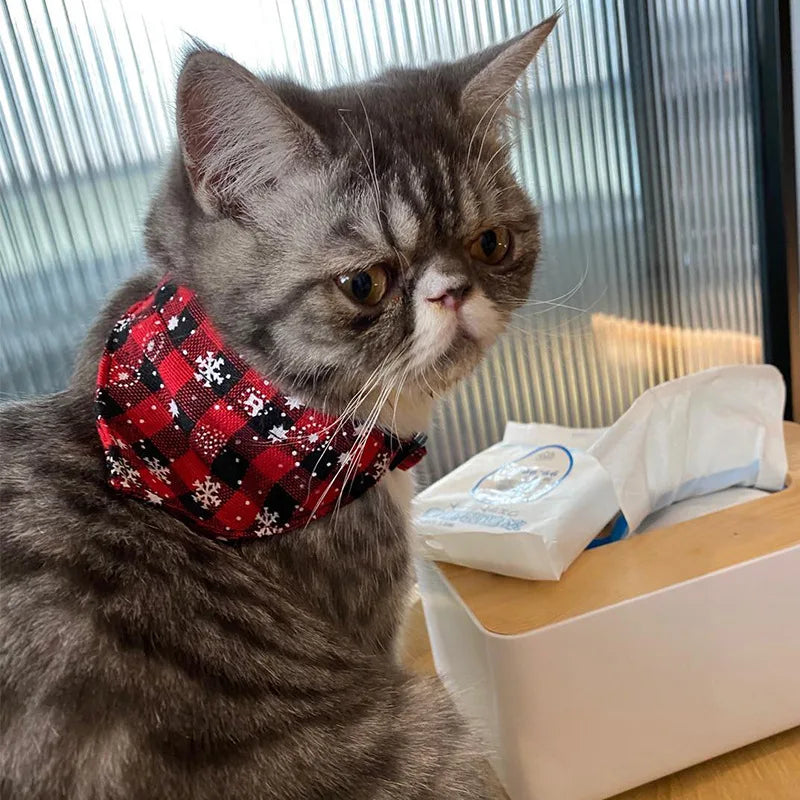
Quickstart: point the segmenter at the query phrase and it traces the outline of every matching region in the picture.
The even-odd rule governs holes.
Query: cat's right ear
[[[234,214],[247,206],[247,200],[282,179],[301,164],[317,159],[322,155],[323,147],[316,133],[280,100],[266,84],[233,60],[215,51],[202,49],[190,52],[184,63],[178,80],[176,110],[178,137],[184,163],[197,204],[207,215]]]

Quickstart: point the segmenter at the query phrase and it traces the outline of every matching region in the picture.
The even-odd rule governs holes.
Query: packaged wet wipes
[[[688,498],[707,497],[689,505],[700,514],[735,503],[722,492],[731,487],[752,487],[763,492],[782,489],[787,467],[782,421],[786,390],[780,373],[774,367],[755,365],[716,368],[661,384],[643,393],[614,425],[606,429],[571,429],[552,425],[509,423],[503,441],[477,455],[417,496],[414,505],[414,519],[423,556],[527,579],[558,579],[565,568],[590,544],[595,545],[635,532],[649,515],[678,503]]]
[[[564,570],[618,512],[611,478],[586,449],[603,433],[603,429],[573,429],[550,425],[526,425],[510,422],[503,441],[480,453],[418,495],[413,506],[420,547],[426,557],[523,578],[557,580]]]

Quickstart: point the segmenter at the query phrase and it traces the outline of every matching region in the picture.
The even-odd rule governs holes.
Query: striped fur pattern
[[[471,370],[527,295],[539,246],[537,216],[511,172],[501,122],[508,94],[552,27],[554,19],[510,42],[455,64],[386,73],[364,84],[317,92],[280,80],[256,78],[228,58],[203,49],[188,56],[179,82],[177,117],[180,148],[152,205],[147,231],[150,266],[115,294],[86,341],[71,388],[60,394],[0,409],[2,589],[0,667],[0,796],[5,800],[217,800],[305,800],[311,798],[487,798],[495,795],[475,742],[442,685],[412,676],[398,664],[394,652],[411,584],[408,506],[413,489],[406,475],[392,475],[363,497],[300,532],[229,545],[202,537],[171,516],[113,491],[104,482],[102,450],[93,428],[92,389],[101,348],[113,321],[167,271],[199,292],[228,343],[291,394],[365,428],[382,424],[402,436],[426,426],[433,398]],[[393,279],[386,300],[371,308],[355,305],[336,285],[336,275],[384,263]],[[515,237],[507,260],[493,268],[470,259],[464,242],[491,225],[506,225]],[[431,300],[454,286],[468,288],[458,314]]]

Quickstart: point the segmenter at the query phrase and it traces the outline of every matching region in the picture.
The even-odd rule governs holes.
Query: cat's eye
[[[469,251],[472,258],[481,262],[492,265],[500,263],[506,255],[511,245],[511,234],[507,227],[500,226],[483,230],[469,245]]]
[[[342,275],[337,278],[337,282],[340,288],[349,298],[362,305],[371,306],[377,305],[383,298],[388,290],[390,282],[388,268],[382,264],[377,264],[358,272]]]

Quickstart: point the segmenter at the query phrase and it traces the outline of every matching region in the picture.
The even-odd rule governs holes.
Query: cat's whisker
[[[566,292],[555,297],[542,299],[538,298],[532,298],[519,305],[513,304],[504,304],[501,302],[496,303],[500,308],[509,307],[514,311],[519,311],[532,305],[546,304],[549,305],[556,305],[563,301],[571,299],[574,295],[578,293],[585,283],[588,277],[589,271],[589,264],[587,260],[585,269],[577,283]],[[601,298],[605,293],[607,288],[604,288],[600,296]]]
[[[397,410],[400,400],[400,396],[404,387],[411,365],[410,360],[406,365],[398,383],[397,390],[395,394],[395,401],[393,411],[391,427],[392,432],[396,432],[396,420]]]
[[[562,339],[566,335],[573,339],[587,339],[591,338],[592,334],[590,330],[567,330],[577,322],[573,317],[562,321],[555,325],[547,328],[538,328],[532,329],[514,325],[509,322],[506,327],[506,332],[510,334],[515,334],[539,341],[541,338],[550,339]]]
[[[569,290],[565,293],[556,297],[547,299],[550,301],[568,300],[578,292],[583,286],[588,278],[589,271],[590,267],[588,257],[583,272],[577,283]]]
[[[385,396],[392,386],[391,381],[381,392],[373,406],[367,418],[353,443],[346,452],[346,457],[342,459],[339,468],[318,500],[305,526],[306,528],[314,518],[329,492],[331,487],[335,485],[337,479],[344,469],[346,470],[344,479],[342,483],[343,490],[354,474],[368,437],[373,427],[381,406],[385,400]],[[361,451],[354,458],[354,450],[361,445]]]
[[[402,346],[390,353],[383,361],[378,375],[371,385],[368,391],[362,393],[356,406],[353,410],[352,416],[354,416],[360,406],[369,394],[377,386],[385,379],[391,377],[392,372],[405,355],[405,348]]]
[[[520,141],[520,137],[514,137],[506,140],[497,148],[495,152],[488,160],[484,166],[479,176],[479,182],[482,182],[488,168],[497,155],[504,151],[508,151],[511,147]]]
[[[358,465],[362,456],[375,421],[381,410],[383,403],[379,395],[367,419],[363,424],[356,439],[348,452],[350,456],[349,462],[345,462],[347,468],[342,483],[343,490],[353,478],[358,470]],[[339,492],[333,511],[334,521],[338,518],[341,507],[343,492]],[[386,388],[390,391],[392,384],[391,380]]]
[[[558,309],[563,309],[574,312],[579,316],[585,315],[591,312],[600,302],[606,294],[606,289],[603,289],[593,301],[589,305],[584,307],[563,303],[551,301],[538,301],[547,307],[536,311],[528,312],[523,310],[529,306],[524,306],[512,310],[512,315],[518,315],[518,319],[524,319],[556,311]]]
[[[330,450],[336,438],[353,413],[357,410],[364,398],[381,378],[381,370],[391,355],[390,353],[373,371],[361,388],[332,423],[322,431],[327,434],[327,440],[312,471],[312,476],[325,456]],[[309,478],[306,501],[310,495],[311,487],[311,478]]]
[[[410,362],[406,362],[406,365],[402,373],[394,372],[394,368],[403,360],[403,357],[409,354],[408,348],[403,348],[398,352],[397,357],[391,366],[392,374],[389,375],[389,380],[377,400],[361,429],[363,441],[360,453],[357,455],[356,463],[363,453],[369,435],[376,426],[382,412],[388,400],[396,380],[399,376],[401,384],[408,369]],[[391,430],[394,430],[393,425]],[[394,409],[396,412],[396,405]]]
[[[375,147],[371,122],[365,105],[362,96],[354,86],[355,93],[358,98],[363,110],[369,134],[372,159],[372,167],[371,171],[374,183],[378,207],[378,223],[381,224],[380,189],[377,174]]]
[[[393,246],[392,249],[397,257],[399,262],[401,263],[401,272],[405,278],[406,273],[402,270],[402,263],[406,266],[410,275],[412,272],[412,268],[409,259],[397,248]]]
[[[391,380],[382,390],[375,403],[366,420],[362,425],[358,435],[353,445],[350,450],[351,454],[351,458],[347,466],[344,479],[344,486],[354,478],[361,458],[368,442],[369,436],[373,429],[391,391],[392,385]]]
[[[418,382],[419,379],[422,379],[428,388],[431,397],[437,400],[441,400],[443,396],[443,393],[435,390],[428,379],[427,374],[426,374],[429,369],[436,373],[437,377],[442,384],[446,382],[434,363],[431,364],[424,367],[417,367],[412,373],[412,379]]]
[[[444,397],[444,393],[433,388],[433,387],[425,374],[421,372],[420,376],[424,381],[427,386],[432,398],[439,402]],[[438,370],[433,366],[434,371],[436,372],[437,376],[442,383],[444,382],[442,377]]]
[[[339,116],[359,150],[363,158],[369,174],[371,174],[371,167],[364,150],[362,146],[351,127],[344,117],[343,112],[349,111],[349,109],[338,109]],[[381,225],[381,217],[380,196],[378,190],[377,178],[376,177],[373,196],[378,224]]]
[[[548,307],[542,310],[532,313],[536,314],[540,314],[549,312],[559,308],[575,311],[583,313],[589,309],[565,303],[557,302],[546,300],[537,300],[530,305],[544,305]]]
[[[326,444],[322,451],[314,469],[318,467],[322,459],[329,450],[338,435],[344,426],[351,419],[365,399],[374,388],[384,377],[383,373],[389,369],[388,363],[394,353],[389,353],[380,363],[365,381],[361,388],[345,407],[332,425],[325,432],[333,428],[333,432],[329,434]],[[310,491],[310,480],[309,482],[309,493]]]
[[[509,90],[503,90],[496,98],[486,109],[476,124],[473,130],[469,140],[466,157],[466,165],[469,165],[472,147],[475,137],[486,116],[496,107],[496,104],[503,102],[509,93]]]
[[[432,370],[436,375],[442,385],[446,387],[447,383],[445,378],[436,366],[436,362],[431,362],[430,364],[422,365],[418,365],[415,371],[415,375],[423,377],[434,396],[440,399],[444,396],[442,392],[437,393],[430,385],[425,376],[425,374],[428,370]]]
[[[486,138],[493,125],[495,119],[500,109],[504,107],[505,102],[512,92],[513,88],[501,95],[501,102],[497,103],[490,119],[488,123],[486,123],[482,139],[477,158],[478,164],[480,161]]]
[[[335,430],[329,437],[312,472],[316,470],[325,454],[330,448],[344,425],[352,418],[369,394],[384,378],[388,376],[405,353],[402,347],[399,350],[388,354],[373,372],[353,399],[349,402],[340,416]],[[328,489],[326,489],[312,513],[312,518],[327,494]],[[355,441],[348,451],[352,451],[361,436],[365,426],[362,426],[361,430],[357,436]],[[380,394],[370,412],[380,403]],[[334,477],[334,481],[341,471],[341,467]],[[308,490],[310,496],[310,480]],[[371,426],[366,434],[371,430]]]
[[[494,179],[502,170],[507,169],[507,164],[503,163],[495,170],[489,178],[487,182],[491,184]]]

